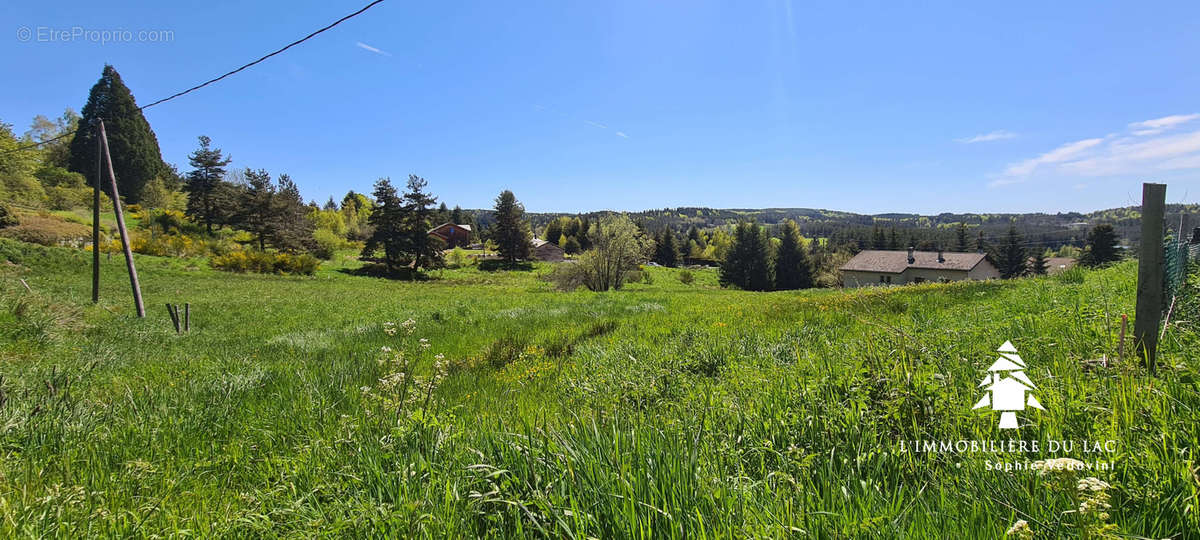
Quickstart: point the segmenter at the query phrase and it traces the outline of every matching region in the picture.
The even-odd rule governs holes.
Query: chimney
[[[944,263],[945,261],[943,248],[939,248],[938,251],[938,259],[937,259],[939,263]]]
[[[910,246],[908,249],[908,255],[907,259],[909,265],[915,263],[914,251],[914,247]]]

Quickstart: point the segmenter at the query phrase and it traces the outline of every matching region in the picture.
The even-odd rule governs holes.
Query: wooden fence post
[[[92,234],[93,246],[92,299],[93,303],[98,303],[99,299],[100,265],[100,234],[99,229],[101,200],[100,193],[100,186],[103,178],[102,167],[102,146],[99,134],[99,127],[96,128],[96,174],[93,189],[93,215]]]
[[[1144,359],[1151,374],[1155,374],[1156,351],[1158,336],[1158,327],[1161,321],[1163,300],[1164,260],[1163,238],[1166,184],[1143,183],[1142,221],[1138,271],[1135,328],[1135,352]]]
[[[145,311],[140,291],[140,287],[126,227],[123,218],[123,214],[119,198],[119,194],[103,120],[99,120],[99,133],[111,186],[111,196],[114,206],[114,210],[129,274],[137,312],[139,318],[145,318]]]

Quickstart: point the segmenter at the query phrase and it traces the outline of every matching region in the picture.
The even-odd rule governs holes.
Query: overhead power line
[[[139,111],[164,103],[210,85],[262,62],[310,39],[346,21],[359,15],[385,0],[375,0],[361,8],[303,37],[237,68],[221,75],[166,97],[142,106],[138,107]],[[78,128],[63,133],[49,139],[28,144],[4,151],[0,155],[37,148],[42,145],[64,138],[75,133]]]

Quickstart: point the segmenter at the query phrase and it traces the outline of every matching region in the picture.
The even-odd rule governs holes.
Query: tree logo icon
[[[1001,412],[999,429],[1012,429],[1019,428],[1015,411],[1023,411],[1027,406],[1041,410],[1046,410],[1031,392],[1038,387],[1024,373],[1026,365],[1010,341],[1006,341],[997,351],[1001,355],[988,369],[988,374],[979,385],[987,392],[971,409],[977,409],[990,406],[992,410]]]

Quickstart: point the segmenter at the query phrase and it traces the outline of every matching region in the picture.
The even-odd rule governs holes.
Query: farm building
[[[531,240],[530,250],[530,254],[533,259],[553,262],[565,260],[565,254],[564,250],[554,243],[541,239],[535,238]]]
[[[913,283],[996,279],[1000,277],[1000,271],[981,253],[967,253],[936,251],[909,251],[866,250],[861,252],[841,267],[843,285],[848,288],[875,285],[895,285]]]
[[[467,246],[470,242],[471,234],[471,229],[470,225],[463,225],[447,222],[429,230],[428,234],[443,241],[448,248]]]

